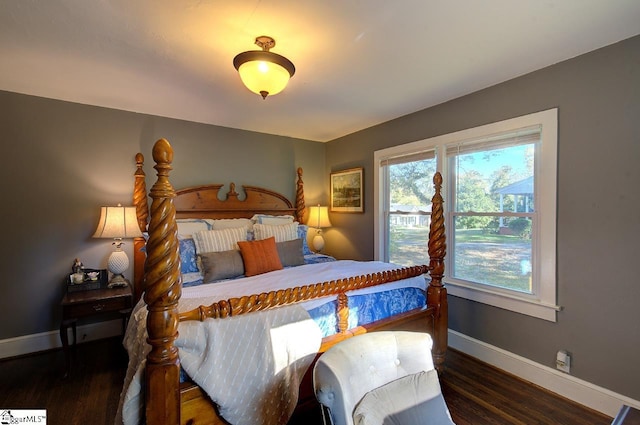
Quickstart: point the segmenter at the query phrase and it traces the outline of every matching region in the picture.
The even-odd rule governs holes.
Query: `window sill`
[[[448,281],[445,279],[446,286],[448,294],[458,297],[478,302],[530,316],[553,322],[557,321],[557,313],[562,307],[536,299],[528,299],[491,290],[487,288],[481,288],[456,282]]]

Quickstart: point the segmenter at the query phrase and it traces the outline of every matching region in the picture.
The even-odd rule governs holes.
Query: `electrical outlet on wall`
[[[570,353],[569,353],[565,350],[561,350],[557,352],[556,363],[556,365],[557,369],[561,371],[569,374],[570,372],[570,368],[571,358]]]

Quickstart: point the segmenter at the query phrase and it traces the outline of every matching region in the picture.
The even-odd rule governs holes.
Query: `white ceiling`
[[[45,97],[323,142],[472,92],[604,46],[640,34],[640,0],[201,0],[0,0],[0,89]],[[242,51],[259,49],[252,43],[258,35],[271,35],[278,43],[272,51],[288,57],[296,66],[296,73],[284,91],[264,101],[243,87],[231,60]]]

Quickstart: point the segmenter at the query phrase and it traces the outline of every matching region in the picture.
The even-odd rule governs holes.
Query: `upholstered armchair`
[[[324,423],[336,425],[415,425],[420,424],[449,425],[453,423],[441,392],[438,376],[433,364],[431,352],[432,340],[429,334],[416,332],[396,331],[381,331],[356,336],[339,343],[320,356],[313,370],[314,388],[318,400],[322,407]]]

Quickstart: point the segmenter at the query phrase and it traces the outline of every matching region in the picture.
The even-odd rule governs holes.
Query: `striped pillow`
[[[193,236],[197,254],[212,252],[219,252],[239,249],[237,243],[239,241],[245,241],[247,238],[247,227],[241,227],[237,228],[233,228],[214,230],[207,230],[196,232]]]
[[[283,242],[293,240],[298,238],[298,223],[296,222],[282,225],[254,224],[254,234],[256,240],[262,240],[270,237],[274,237],[276,242]]]

